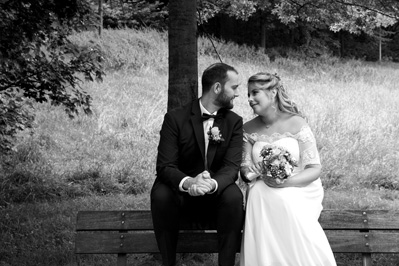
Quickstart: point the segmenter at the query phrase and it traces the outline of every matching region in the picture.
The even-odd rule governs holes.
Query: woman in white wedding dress
[[[265,73],[258,73],[248,79],[248,91],[249,103],[257,116],[244,125],[244,139],[243,162],[240,169],[241,178],[248,183],[248,193],[244,231],[241,248],[240,261],[240,266],[332,266],[336,264],[331,248],[325,234],[318,221],[322,208],[322,203],[324,192],[319,176],[321,168],[319,156],[314,136],[310,128],[296,106],[289,98],[277,75]],[[282,183],[277,182],[272,178],[261,174],[261,163],[260,151],[265,144],[271,144],[280,146],[288,150],[298,162],[298,166],[294,168],[291,176]]]

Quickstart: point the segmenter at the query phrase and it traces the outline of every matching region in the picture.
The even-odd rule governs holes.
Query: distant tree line
[[[370,61],[378,61],[380,45],[382,50],[382,60],[399,62],[399,23],[376,30],[372,36],[364,32],[352,33],[346,30],[341,30],[338,32],[334,32],[326,28],[316,28],[309,24],[301,22],[291,25],[286,25],[273,16],[261,17],[260,14],[255,15],[245,21],[228,16],[224,14],[220,14],[211,19],[201,27],[198,28],[202,34],[207,33],[219,39],[235,42],[239,44],[245,44],[257,47],[264,50],[272,60],[277,56],[286,57],[289,51],[293,50],[304,56],[316,57],[325,54],[331,55],[343,58],[352,58]],[[265,19],[267,20],[266,25],[263,24]],[[267,29],[263,31],[264,26]]]
[[[307,56],[316,56],[327,53],[336,56],[358,58],[368,60],[379,60],[379,49],[382,49],[382,59],[399,62],[399,2],[394,0],[377,1],[365,0],[298,0],[294,1],[288,0],[197,0],[197,9],[198,33],[211,35],[218,38],[263,48],[267,52],[273,51],[270,57],[279,56],[285,56],[287,49],[293,49],[303,53]],[[138,28],[147,26],[166,30],[168,23],[168,0],[159,1],[155,0],[103,0],[104,12],[104,28],[130,27]]]

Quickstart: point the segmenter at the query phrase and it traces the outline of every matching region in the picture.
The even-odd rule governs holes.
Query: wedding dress
[[[320,178],[305,187],[270,188],[261,180],[254,180],[249,184],[244,231],[241,248],[240,266],[332,266],[336,264],[331,248],[324,232],[318,221],[319,216],[322,210],[322,202],[324,193]],[[313,134],[309,126],[305,126],[296,134],[287,133],[281,134],[274,134],[270,136],[244,133],[244,141],[249,143],[253,150],[244,149],[244,164],[261,161],[260,152],[264,144],[272,144],[280,146],[288,150],[298,161],[298,165],[290,178],[295,178],[295,174],[303,170],[306,165],[313,164],[320,164],[320,160]]]

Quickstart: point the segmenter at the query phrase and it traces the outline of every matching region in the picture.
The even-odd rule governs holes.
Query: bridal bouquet
[[[279,146],[269,144],[264,146],[261,151],[260,154],[262,158],[262,165],[263,169],[262,173],[275,179],[278,184],[282,183],[290,176],[292,172],[294,167],[297,166],[297,162],[287,150]]]

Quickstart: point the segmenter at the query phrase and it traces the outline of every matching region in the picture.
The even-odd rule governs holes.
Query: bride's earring
[[[277,109],[275,105],[273,103],[272,107],[274,111],[274,113],[277,113]]]

